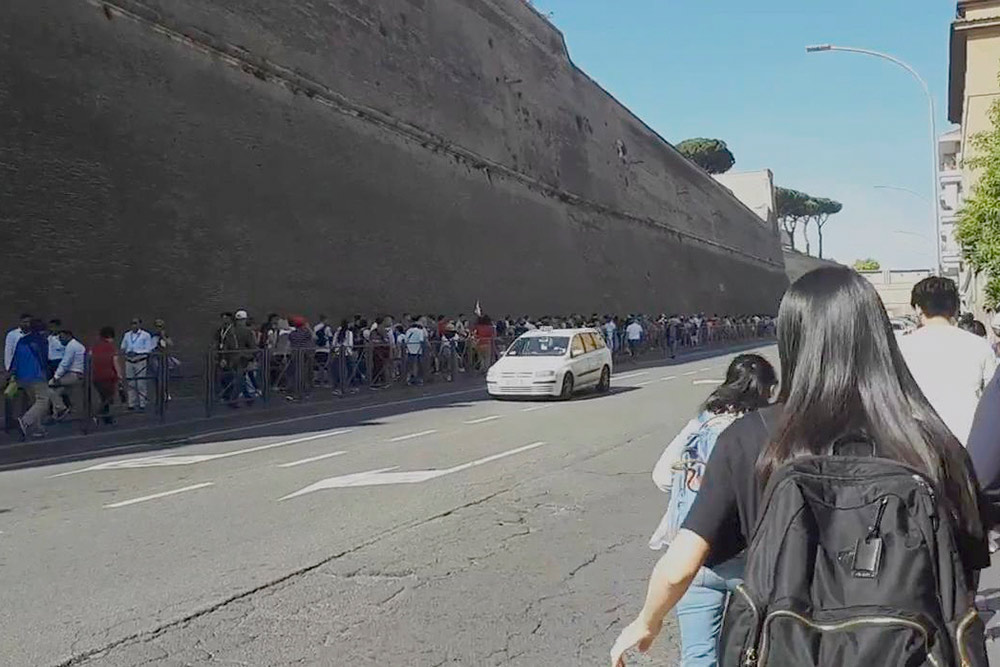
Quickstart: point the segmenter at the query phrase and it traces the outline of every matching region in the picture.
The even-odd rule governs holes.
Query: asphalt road
[[[671,366],[621,370],[609,396],[582,396],[569,403],[494,402],[481,391],[280,421],[267,426],[204,434],[191,445],[159,451],[0,472],[0,566],[4,591],[0,608],[0,661],[6,665],[400,665],[601,665],[619,628],[639,609],[647,577],[657,556],[645,543],[665,508],[666,497],[653,486],[649,473],[660,452],[722,375],[729,355]],[[669,627],[651,655],[635,664],[673,664],[676,631]]]

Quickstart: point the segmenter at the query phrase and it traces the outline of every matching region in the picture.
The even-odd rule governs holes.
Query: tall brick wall
[[[777,236],[768,227],[571,64],[560,34],[521,0],[120,0],[7,0],[0,15],[0,242],[5,257],[0,302],[11,321],[21,309],[61,317],[89,335],[101,323],[123,325],[134,314],[166,317],[186,348],[202,345],[220,310],[240,308],[332,314],[470,310],[477,299],[492,313],[592,311],[773,311],[787,281]]]

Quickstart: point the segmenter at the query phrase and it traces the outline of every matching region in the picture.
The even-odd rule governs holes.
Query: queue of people
[[[135,318],[120,340],[116,342],[114,327],[102,327],[97,338],[89,348],[57,318],[48,321],[23,313],[18,326],[8,331],[5,337],[4,369],[6,374],[4,385],[5,430],[10,431],[16,426],[23,438],[45,436],[45,421],[61,421],[70,417],[84,401],[87,359],[89,353],[93,386],[101,402],[96,414],[105,423],[112,423],[111,406],[117,397],[132,411],[144,411],[151,395],[151,380],[159,370],[156,365],[163,359],[179,364],[169,353],[173,345],[163,320],[155,320],[152,333],[143,329],[141,319]],[[154,350],[163,353],[154,357]]]
[[[958,328],[959,295],[953,280],[929,277],[914,287],[911,300],[922,326],[898,339],[873,285],[849,268],[829,267],[810,272],[794,283],[783,298],[777,320],[780,384],[768,361],[755,355],[740,355],[697,415],[667,447],[653,470],[654,483],[671,494],[666,513],[649,542],[652,549],[669,548],[655,565],[641,611],[621,632],[611,651],[612,667],[624,667],[629,650],[647,651],[660,632],[667,613],[676,608],[681,630],[682,667],[779,665],[878,664],[986,665],[983,624],[973,602],[980,571],[990,565],[988,537],[1000,492],[1000,379],[995,352],[978,334]]]

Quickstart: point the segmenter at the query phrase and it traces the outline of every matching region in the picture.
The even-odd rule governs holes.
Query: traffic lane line
[[[521,412],[526,413],[532,412],[549,409],[556,406],[549,403],[549,405],[543,405],[530,407],[521,409]]]
[[[652,380],[648,380],[636,383],[637,386],[644,386],[660,381],[656,379],[650,379]]]
[[[279,468],[289,468],[330,458],[346,454],[346,451],[335,451],[327,453],[278,465]]]
[[[635,372],[623,375],[613,376],[612,380],[620,380],[629,379],[635,377],[644,376],[650,373],[647,371],[642,371],[640,372]]]
[[[50,479],[72,475],[90,471],[183,466],[212,461],[303,443],[325,438],[338,436],[352,433],[355,429],[339,429],[277,442],[215,454],[191,454],[187,455],[171,454],[166,454],[133,458],[98,464],[49,476]]]
[[[681,374],[686,377],[689,376],[695,375],[698,371],[689,371]]]
[[[473,425],[485,423],[501,419],[501,415],[493,415],[462,422],[466,425]]]
[[[725,380],[715,379],[697,379],[692,381],[692,385],[713,385],[722,384]]]
[[[657,381],[660,382],[664,382],[673,380],[677,379],[677,376],[666,376],[668,377],[661,378]]]
[[[183,493],[208,487],[214,486],[214,482],[205,482],[180,488],[119,502],[104,505],[104,509],[113,509],[127,506]]]
[[[392,443],[405,441],[437,433],[438,429],[427,430],[399,436],[386,440],[386,442]]]

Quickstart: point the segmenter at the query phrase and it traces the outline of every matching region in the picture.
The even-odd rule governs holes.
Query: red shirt
[[[114,362],[117,351],[113,342],[102,339],[91,347],[91,358],[93,377],[94,381],[99,382],[117,382],[119,378]]]
[[[495,336],[495,331],[492,324],[476,324],[474,327],[475,336],[478,341],[487,341],[491,339]]]

